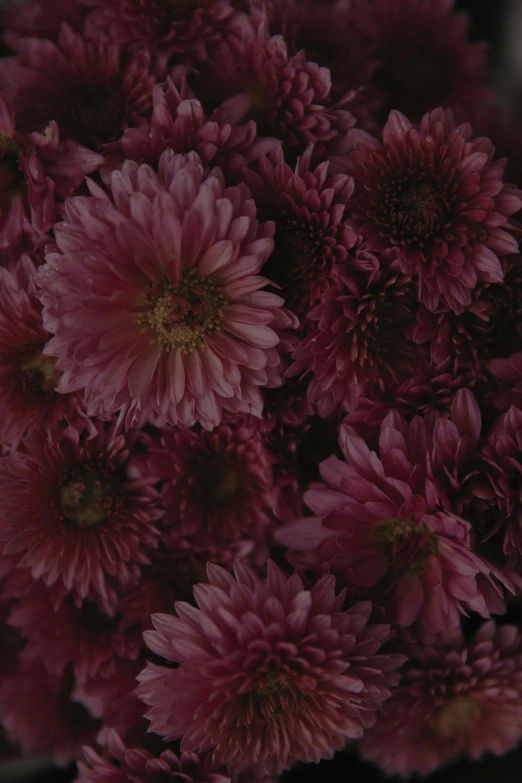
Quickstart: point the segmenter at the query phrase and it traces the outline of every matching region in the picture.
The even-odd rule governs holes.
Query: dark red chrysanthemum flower
[[[9,447],[16,445],[22,436],[43,428],[53,429],[59,425],[76,424],[81,428],[89,425],[82,397],[78,394],[65,395],[55,392],[60,374],[55,368],[55,360],[43,354],[43,349],[50,336],[43,328],[40,303],[36,297],[34,280],[35,268],[29,256],[22,256],[12,272],[0,268],[0,443]]]
[[[107,38],[90,39],[75,32],[65,23],[61,28],[57,45],[51,41],[31,38],[24,41],[19,54],[13,58],[3,58],[0,62],[0,82],[7,99],[14,110],[20,127],[26,132],[40,130],[51,120],[58,122],[62,136],[94,149],[100,149],[103,144],[119,138],[123,130],[149,117],[152,109],[151,92],[157,77],[153,74],[150,54],[144,50],[131,55],[126,54],[115,42]],[[163,68],[156,64],[155,69],[159,74]]]
[[[508,356],[522,347],[522,331],[519,314],[522,310],[522,286],[520,257],[516,256],[516,261],[503,262],[504,278],[503,283],[481,283],[473,290],[470,305],[459,314],[445,307],[439,307],[434,313],[421,306],[417,314],[417,322],[411,332],[412,339],[421,344],[430,342],[431,361],[436,364],[449,361],[454,374],[467,371],[480,375],[487,375],[490,360]]]
[[[208,49],[214,47],[220,39],[234,13],[234,9],[228,0],[83,0],[88,5],[94,7],[86,22],[86,33],[96,38],[101,33],[108,33],[113,40],[121,44],[138,48],[147,48],[153,52],[181,58],[185,61],[192,59],[204,60],[208,53]]]
[[[515,747],[522,737],[522,641],[516,627],[507,625],[496,630],[494,622],[486,622],[467,644],[461,633],[449,634],[424,647],[418,645],[409,650],[412,660],[408,662],[403,679],[379,714],[376,725],[365,733],[361,745],[363,756],[376,762],[389,775],[397,774],[404,778],[416,773],[424,776],[462,754],[478,760],[485,753],[502,754]]]
[[[161,517],[153,480],[144,478],[134,480],[127,477],[130,454],[131,438],[127,439],[113,427],[98,425],[98,435],[84,438],[71,428],[51,441],[45,432],[25,439],[23,449],[0,459],[0,537],[5,555],[17,555],[19,566],[30,568],[34,579],[41,578],[47,586],[59,582],[82,599],[100,598],[104,606],[115,603],[115,588],[128,587],[138,579],[143,565],[149,562],[147,550],[156,546],[159,533],[154,521]]]
[[[315,515],[277,529],[276,539],[293,550],[290,559],[299,563],[299,552],[314,552],[316,565],[326,562],[331,572],[340,575],[348,585],[364,588],[386,603],[389,612],[400,625],[407,626],[417,622],[428,631],[437,632],[460,625],[460,615],[472,610],[488,618],[490,611],[501,613],[506,609],[502,596],[505,581],[499,572],[469,549],[471,525],[455,515],[440,510],[441,502],[436,481],[430,477],[428,454],[430,447],[430,427],[417,416],[409,426],[401,416],[392,411],[383,421],[379,441],[379,454],[370,450],[365,441],[346,425],[341,425],[340,442],[345,460],[331,457],[320,465],[323,484],[312,484],[304,499]],[[441,452],[445,445],[442,437],[439,442]]]
[[[27,640],[22,657],[26,660],[37,660],[42,662],[50,674],[61,675],[68,666],[72,669],[77,686],[98,675],[106,678],[114,677],[122,658],[136,660],[142,649],[142,630],[148,618],[142,610],[140,588],[123,596],[109,614],[94,601],[83,600],[79,606],[71,593],[63,600],[59,607],[55,607],[43,584],[35,583],[34,587],[20,598],[12,608],[9,619],[10,625],[19,629]]]
[[[159,447],[149,449],[143,473],[164,481],[160,499],[166,512],[162,522],[162,540],[176,551],[182,549],[197,559],[227,564],[240,557],[266,558],[266,541],[268,525],[273,521],[274,503],[274,490],[270,455],[265,449],[258,421],[247,416],[229,419],[210,432],[197,430],[163,429]]]
[[[419,127],[415,126],[402,114],[393,110],[383,130],[383,145],[360,130],[351,132],[355,148],[348,169],[355,179],[353,218],[355,227],[367,240],[368,249],[375,251],[393,248],[403,271],[417,277],[422,301],[431,310],[435,310],[440,303],[459,313],[470,305],[472,292],[478,282],[502,283],[504,274],[499,257],[518,252],[518,242],[509,232],[509,216],[518,211],[522,204],[520,193],[516,187],[501,184],[506,160],[494,161],[494,149],[490,141],[484,138],[473,139],[469,124],[457,126],[452,111],[437,109],[423,117]]]
[[[346,214],[353,189],[353,180],[347,175],[328,176],[329,163],[325,162],[311,170],[313,147],[310,145],[300,159],[294,171],[285,161],[282,150],[277,150],[270,158],[263,156],[254,169],[244,169],[243,177],[253,194],[261,216],[275,222],[276,228],[274,251],[265,267],[268,277],[281,286],[287,306],[303,320],[302,326],[306,325],[305,317],[311,306],[317,303],[323,290],[331,284],[335,265],[346,262],[349,249],[355,245],[357,234],[346,224]]]
[[[250,102],[249,119],[255,119],[259,135],[281,138],[284,146],[295,157],[310,143],[317,144],[317,150],[345,151],[345,133],[357,123],[350,109],[351,94],[334,103],[330,95],[331,83],[329,70],[307,59],[302,51],[290,57],[283,36],[268,37],[265,16],[256,14],[252,18],[240,16],[207,64],[200,86],[201,95],[212,104],[218,95],[221,99],[239,94],[246,95]]]
[[[111,176],[111,197],[93,182],[88,183],[93,196],[70,199],[63,208],[64,221],[55,226],[57,249],[49,254],[38,274],[45,327],[55,335],[46,346],[46,354],[58,357],[56,366],[63,372],[58,389],[62,392],[85,389],[90,413],[106,417],[124,408],[126,427],[138,427],[146,424],[191,426],[199,421],[208,430],[219,424],[225,412],[261,415],[263,401],[259,387],[282,384],[283,358],[295,348],[296,317],[283,307],[284,299],[264,289],[269,282],[258,274],[273,249],[273,224],[257,222],[255,203],[246,185],[227,188],[221,171],[215,167],[208,175],[196,153],[176,154],[168,148],[162,155],[157,170],[129,161]]]
[[[72,194],[82,181],[85,174],[93,171],[103,163],[103,157],[72,142],[61,142],[57,122],[51,122],[41,131],[25,136],[16,131],[14,114],[0,95],[0,252],[4,252],[15,262],[21,252],[31,250],[49,241],[48,233],[57,218],[56,196],[63,198]]]
[[[107,747],[110,757],[102,757],[94,750],[88,747],[84,749],[85,762],[79,761],[77,783],[231,783],[231,778],[218,772],[207,769],[199,756],[193,753],[181,753],[179,757],[171,750],[167,749],[155,755],[142,748],[127,748],[117,733],[113,730],[108,733]]]
[[[27,756],[52,755],[56,762],[63,765],[75,760],[80,755],[82,746],[93,742],[100,724],[79,704],[71,699],[73,679],[69,671],[59,677],[49,674],[39,661],[21,663],[16,672],[0,685],[0,719],[10,741],[19,745],[23,754]]]
[[[376,710],[389,694],[388,687],[399,680],[395,670],[403,660],[401,656],[376,654],[389,635],[388,625],[366,626],[372,609],[369,602],[344,609],[344,593],[336,596],[333,576],[325,577],[307,591],[297,574],[289,578],[270,561],[266,580],[261,580],[246,564],[238,562],[235,567],[236,578],[220,567],[208,565],[209,584],[199,584],[194,590],[199,609],[185,603],[175,603],[177,616],[154,615],[155,631],[145,633],[147,644],[159,655],[180,665],[175,669],[149,664],[139,677],[138,695],[150,707],[147,713],[152,730],[170,740],[181,737],[181,750],[194,752],[209,751],[210,761],[217,766],[225,764],[233,774],[252,768],[261,774],[277,774],[297,760],[317,762],[343,747],[348,739],[361,737],[364,728],[373,724]]]
[[[105,147],[104,152],[113,166],[125,158],[156,166],[164,150],[169,148],[179,153],[196,151],[205,165],[218,165],[228,178],[237,179],[243,167],[255,160],[262,154],[277,149],[281,143],[275,139],[257,137],[255,122],[249,121],[239,124],[248,111],[249,101],[239,96],[227,100],[208,117],[202,104],[187,87],[184,81],[178,89],[169,76],[165,81],[154,86],[152,93],[153,108],[151,119],[138,127],[126,129],[121,138]]]
[[[356,407],[360,397],[389,392],[414,373],[422,358],[421,351],[405,334],[417,308],[415,287],[410,277],[393,264],[387,268],[379,268],[375,271],[354,273],[339,269],[336,282],[323,293],[320,303],[308,313],[309,321],[308,334],[293,355],[295,362],[288,372],[293,375],[303,373],[312,374],[307,394],[322,416]]]

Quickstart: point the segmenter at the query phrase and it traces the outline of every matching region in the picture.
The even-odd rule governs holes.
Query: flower
[[[24,4],[15,3],[2,10],[2,21],[3,37],[10,48],[16,50],[24,44],[25,39],[36,37],[57,41],[60,28],[64,20],[76,32],[81,32],[87,11],[86,7],[78,0],[25,0]]]
[[[521,676],[522,664],[522,643],[517,629],[509,624],[497,629],[492,621],[485,623],[468,644],[460,633],[438,639],[434,644],[411,650],[412,660],[408,663],[402,682],[382,709],[375,726],[366,732],[361,744],[363,756],[377,763],[389,775],[409,776],[416,773],[426,775],[462,754],[478,760],[484,753],[502,754],[514,747],[522,736]]]
[[[129,161],[111,177],[112,199],[91,182],[91,197],[78,197],[65,203],[63,222],[55,226],[57,251],[47,254],[47,262],[38,272],[45,328],[55,335],[45,347],[46,354],[58,357],[56,367],[64,373],[57,388],[61,393],[84,388],[91,414],[105,416],[124,408],[125,423],[132,428],[147,423],[188,427],[199,421],[207,430],[219,424],[224,412],[262,414],[261,386],[278,386],[281,382],[281,352],[289,352],[296,345],[290,331],[298,322],[284,309],[282,298],[263,290],[266,280],[257,274],[272,249],[272,224],[259,225],[255,218],[255,206],[245,185],[226,189],[221,172],[216,168],[206,177],[199,157],[194,152],[184,156],[166,150],[160,158],[159,173]]]
[[[41,428],[54,428],[63,423],[79,424],[81,428],[89,425],[82,398],[77,394],[67,395],[57,394],[56,388],[60,375],[56,370],[54,359],[43,354],[44,347],[50,336],[43,328],[40,303],[36,296],[34,281],[35,267],[29,256],[23,256],[12,271],[0,268],[0,442],[8,447],[16,445],[24,434],[31,434]]]
[[[195,753],[182,753],[179,757],[169,749],[164,750],[156,756],[142,748],[127,749],[117,733],[112,729],[108,736],[108,748],[112,759],[103,758],[91,748],[84,748],[85,762],[79,762],[76,783],[166,783],[170,781],[183,781],[183,783],[231,783],[231,779],[223,774],[206,770],[204,764]]]
[[[281,286],[287,306],[302,319],[302,326],[306,326],[305,317],[311,306],[317,304],[322,292],[328,287],[335,276],[335,265],[346,263],[349,251],[356,243],[356,235],[346,222],[346,215],[353,186],[353,180],[347,175],[328,176],[328,161],[311,170],[313,145],[309,145],[297,164],[295,171],[286,163],[281,149],[276,150],[272,156],[260,158],[255,168],[244,168],[243,177],[255,198],[260,215],[275,222],[276,230],[274,251],[266,266],[267,276]]]
[[[72,678],[69,672],[59,677],[48,674],[41,662],[24,662],[0,687],[0,719],[10,741],[19,745],[24,756],[51,754],[58,764],[65,765],[77,758],[84,744],[93,742],[99,725],[82,706],[71,699]]]
[[[345,150],[345,136],[347,131],[355,126],[357,120],[350,110],[351,94],[334,102],[330,96],[331,82],[329,70],[307,59],[302,51],[290,57],[282,35],[269,37],[264,14],[240,15],[205,66],[197,91],[211,103],[218,97],[222,99],[239,94],[249,96],[250,111],[247,117],[256,121],[258,133],[263,136],[274,136],[282,140],[285,149],[295,156],[303,152],[309,143],[317,144],[316,153],[329,149],[340,153]]]
[[[367,602],[344,610],[344,595],[335,596],[333,577],[325,577],[307,591],[297,575],[288,578],[270,561],[266,581],[259,578],[245,563],[236,562],[235,578],[222,568],[208,564],[207,571],[210,585],[200,584],[194,590],[199,609],[185,603],[175,603],[177,616],[154,615],[155,631],[144,634],[151,650],[180,666],[175,669],[149,664],[139,676],[138,695],[150,708],[146,715],[151,721],[151,729],[169,741],[181,737],[181,751],[208,751],[212,765],[226,764],[231,775],[253,767],[260,774],[276,774],[296,760],[316,762],[342,748],[347,739],[360,737],[364,729],[373,723],[377,707],[389,695],[388,686],[398,682],[395,670],[403,660],[401,656],[376,654],[389,634],[389,625],[366,626],[372,606]]]
[[[489,370],[499,383],[501,390],[493,394],[493,398],[496,406],[505,411],[511,406],[522,407],[522,352],[517,352],[507,358],[496,358],[491,361],[489,365]]]
[[[48,233],[57,217],[56,196],[63,197],[70,195],[82,181],[85,174],[94,171],[104,161],[101,156],[72,142],[60,142],[58,125],[53,121],[41,132],[33,132],[28,137],[16,131],[14,114],[0,95],[0,251],[5,251],[12,260],[16,260],[21,252],[31,250],[49,241]]]
[[[360,397],[378,395],[393,389],[410,377],[419,363],[420,351],[404,333],[411,322],[416,304],[414,287],[410,278],[394,264],[387,268],[379,268],[376,272],[355,274],[339,269],[336,282],[323,293],[320,303],[307,314],[310,322],[307,335],[293,354],[295,362],[288,372],[292,375],[305,373],[312,375],[307,394],[322,416],[328,416],[342,409],[349,410],[357,406]]]
[[[71,428],[51,439],[45,431],[24,440],[24,449],[0,459],[0,534],[4,555],[16,555],[20,568],[30,568],[34,579],[41,578],[48,587],[60,582],[80,599],[100,600],[105,608],[114,606],[118,590],[132,586],[137,580],[143,566],[149,562],[147,550],[156,547],[159,532],[154,522],[161,516],[152,480],[127,478],[131,443],[113,427],[99,424],[96,436],[82,437]]]
[[[118,139],[125,128],[149,117],[152,109],[150,92],[163,67],[151,64],[150,54],[144,50],[128,56],[115,42],[103,37],[91,39],[74,32],[65,22],[60,29],[57,43],[37,38],[29,38],[20,45],[20,53],[15,57],[0,60],[0,84],[9,103],[15,112],[19,126],[25,131],[41,130],[51,120],[58,123],[63,138],[78,142],[90,148],[100,150],[103,144]]]
[[[296,552],[314,552],[316,564],[326,563],[331,572],[340,576],[348,585],[361,587],[386,603],[389,613],[400,626],[408,626],[416,622],[429,631],[436,633],[448,628],[459,627],[461,615],[471,610],[489,618],[490,611],[501,613],[506,610],[502,598],[503,584],[510,585],[496,569],[470,550],[470,524],[458,517],[439,510],[440,505],[437,484],[430,476],[426,454],[430,448],[429,429],[418,416],[408,425],[400,415],[392,411],[383,420],[379,441],[380,458],[348,425],[341,425],[340,440],[344,461],[332,456],[319,465],[323,483],[313,484],[303,498],[315,516],[285,525],[276,531],[276,539]]]
[[[239,124],[248,110],[248,102],[237,96],[226,101],[208,117],[202,104],[188,88],[184,80],[179,89],[168,76],[165,81],[154,86],[152,93],[153,108],[151,120],[136,127],[128,127],[117,141],[105,146],[104,151],[112,162],[118,162],[124,158],[156,166],[163,151],[168,148],[180,153],[196,151],[205,165],[218,165],[223,171],[226,178],[238,179],[242,168],[265,152],[278,148],[280,143],[275,139],[257,137],[255,122],[251,121]]]
[[[197,59],[201,60],[208,56],[208,50],[215,47],[233,15],[233,9],[228,0],[85,0],[86,4],[95,8],[87,18],[85,30],[88,35],[96,37],[102,32],[109,34],[112,39],[123,45],[138,48],[147,48],[154,52],[169,56],[173,55],[184,60]]]
[[[266,555],[267,528],[273,518],[274,490],[270,456],[264,446],[258,422],[248,417],[230,418],[211,431],[183,430],[170,428],[162,430],[160,446],[149,449],[143,474],[164,480],[160,501],[166,513],[162,522],[164,543],[176,550],[183,546],[186,555],[226,565],[238,557]]]
[[[68,594],[59,607],[55,608],[43,584],[34,582],[34,588],[15,603],[10,615],[10,625],[20,630],[27,639],[22,656],[25,660],[37,660],[43,663],[49,673],[56,675],[62,674],[68,666],[72,668],[76,685],[80,685],[99,674],[106,678],[113,677],[122,658],[134,660],[138,658],[142,647],[141,631],[147,617],[140,612],[139,589],[136,597],[132,592],[123,596],[110,615],[94,601],[84,600],[77,607],[74,594]]]
[[[501,283],[504,275],[499,256],[517,252],[518,244],[509,231],[509,216],[520,209],[522,202],[518,188],[501,184],[506,161],[495,161],[492,143],[486,138],[473,139],[469,124],[457,126],[451,110],[437,109],[423,117],[419,127],[415,126],[400,112],[392,111],[383,131],[383,145],[362,131],[351,132],[354,149],[348,169],[355,179],[353,218],[354,226],[367,240],[368,249],[375,251],[393,248],[403,271],[418,278],[421,299],[429,310],[435,310],[440,303],[459,313],[470,305],[472,291],[479,282]]]

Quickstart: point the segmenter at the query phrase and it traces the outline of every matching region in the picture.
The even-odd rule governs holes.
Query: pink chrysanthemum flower
[[[184,81],[179,90],[168,76],[163,83],[155,85],[152,92],[153,107],[151,120],[136,128],[127,128],[119,140],[105,147],[104,152],[109,155],[109,162],[117,163],[122,157],[156,166],[163,151],[168,148],[180,153],[196,151],[205,165],[217,165],[223,170],[225,177],[238,178],[242,168],[260,156],[279,147],[280,142],[270,138],[257,138],[256,124],[252,121],[239,124],[248,110],[248,99],[237,96],[226,101],[208,117],[201,103],[187,87]]]
[[[11,272],[6,269],[0,269],[0,443],[8,447],[16,445],[22,436],[43,428],[53,429],[62,424],[78,424],[81,428],[89,425],[83,401],[79,394],[65,395],[55,392],[60,375],[56,370],[54,359],[43,354],[43,349],[50,336],[43,328],[40,303],[36,297],[34,281],[35,268],[29,256],[23,256]]]
[[[200,757],[193,753],[183,753],[178,757],[171,749],[166,749],[156,756],[142,748],[131,749],[126,747],[117,733],[113,730],[108,733],[107,747],[111,758],[102,757],[91,748],[84,748],[85,762],[79,761],[77,783],[169,783],[169,781],[182,783],[231,783],[231,778],[218,772],[207,770]]]
[[[363,755],[380,765],[387,774],[408,777],[415,773],[426,775],[462,754],[478,760],[484,753],[502,754],[515,747],[522,737],[522,643],[517,628],[507,625],[496,630],[494,622],[486,622],[467,645],[460,633],[449,635],[428,646],[414,648],[403,679],[379,714],[376,725],[364,735],[361,747]]]
[[[123,596],[109,614],[94,601],[85,600],[77,607],[74,595],[69,594],[58,608],[54,607],[44,585],[36,582],[33,589],[16,602],[10,613],[9,623],[26,637],[27,641],[22,654],[24,660],[40,660],[51,674],[62,674],[68,666],[73,670],[76,685],[81,685],[88,679],[99,675],[106,678],[114,676],[122,658],[136,660],[142,649],[141,631],[146,619],[141,610],[140,588]]]
[[[150,167],[127,161],[121,172],[112,173],[112,199],[91,182],[91,198],[78,197],[67,202],[63,211],[64,221],[55,227],[58,250],[47,255],[47,262],[39,271],[45,327],[55,335],[45,348],[49,355],[58,356],[57,369],[64,371],[57,390],[66,392],[84,388],[92,414],[105,416],[124,407],[127,426],[141,426],[145,423],[191,426],[198,420],[208,430],[219,423],[224,412],[262,414],[261,387],[281,384],[281,353],[290,351],[296,342],[289,331],[298,321],[282,307],[283,299],[262,289],[267,281],[257,275],[272,250],[273,225],[269,223],[259,225],[255,217],[255,205],[245,185],[226,189],[219,168],[207,175],[197,154],[177,155],[167,149],[160,159],[158,175]]]
[[[11,48],[15,50],[23,46],[25,39],[36,37],[57,41],[61,25],[64,21],[76,32],[81,32],[86,14],[88,10],[81,0],[25,0],[22,4],[15,2],[8,2],[6,8],[2,9],[1,14],[3,37]]]
[[[349,738],[356,738],[375,721],[375,711],[389,694],[388,687],[398,681],[395,671],[402,661],[401,656],[375,655],[390,633],[387,625],[366,626],[372,606],[367,602],[344,610],[344,593],[336,597],[333,577],[325,577],[307,591],[297,575],[288,578],[270,561],[266,581],[259,578],[246,564],[238,562],[235,567],[236,579],[220,567],[208,565],[209,584],[198,585],[194,591],[200,609],[184,603],[175,604],[178,617],[154,615],[155,631],[146,633],[146,641],[153,651],[180,666],[174,670],[151,664],[139,675],[138,695],[149,707],[150,728],[168,741],[181,737],[182,751],[209,752],[211,764],[225,764],[234,775],[251,767],[261,774],[276,774],[298,760],[316,762],[342,748]]]
[[[282,139],[285,148],[297,156],[309,143],[318,144],[318,151],[330,149],[340,153],[345,149],[344,137],[349,129],[355,127],[356,119],[349,109],[352,94],[334,103],[330,95],[331,85],[330,73],[328,69],[308,60],[302,51],[290,57],[283,36],[268,37],[264,15],[250,17],[240,16],[207,64],[204,78],[201,83],[201,92],[212,102],[216,95],[226,98],[238,94],[246,95],[250,100],[249,118],[256,121],[258,133]]]
[[[437,109],[423,117],[419,127],[415,126],[402,114],[393,110],[383,130],[383,145],[360,130],[351,132],[355,147],[348,168],[355,180],[353,218],[355,227],[367,240],[368,249],[375,251],[393,248],[403,271],[418,278],[421,298],[429,310],[435,310],[440,302],[458,313],[470,305],[472,291],[479,282],[501,283],[504,276],[499,256],[518,252],[518,242],[509,232],[509,216],[518,211],[522,204],[520,192],[516,187],[501,184],[506,160],[494,160],[494,149],[488,138],[473,139],[469,124],[457,126],[452,111]]]
[[[57,763],[63,765],[75,760],[80,755],[83,745],[93,743],[99,724],[81,705],[71,700],[71,694],[73,681],[70,672],[58,677],[49,674],[41,663],[32,661],[21,664],[15,673],[0,685],[0,719],[10,741],[19,745],[22,752],[25,756],[51,754]]]
[[[163,430],[159,447],[149,449],[145,470],[146,474],[163,480],[161,499],[165,514],[162,524],[162,540],[176,550],[184,542],[193,556],[224,564],[249,555],[266,556],[267,527],[273,518],[274,504],[274,491],[270,456],[264,446],[258,422],[247,417],[229,418],[212,431],[168,429]]]
[[[87,20],[85,29],[88,34],[97,37],[101,32],[108,33],[113,40],[128,47],[146,48],[156,53],[182,58],[184,62],[191,59],[206,59],[209,49],[215,48],[235,11],[228,0],[83,0],[88,5],[94,7]]]
[[[308,333],[293,355],[295,362],[288,372],[293,375],[304,373],[311,376],[308,394],[321,416],[328,416],[343,409],[348,410],[357,406],[359,398],[365,395],[373,396],[388,392],[412,375],[422,359],[421,351],[405,334],[416,310],[416,290],[410,277],[393,264],[387,268],[380,268],[373,272],[352,273],[340,268],[337,273],[337,281],[323,293],[320,303],[308,313],[309,320]]]
[[[493,503],[496,513],[496,518],[492,527],[487,533],[491,535],[498,530],[502,530],[504,537],[504,553],[510,556],[510,562],[519,570],[522,563],[522,495],[521,491],[522,481],[522,410],[512,406],[496,423],[490,435],[488,444],[482,450],[482,455],[486,463],[485,471],[487,476],[490,499]]]
[[[103,157],[72,142],[60,142],[58,125],[53,121],[41,132],[35,132],[25,136],[17,132],[13,113],[0,95],[0,251],[6,251],[14,261],[23,250],[29,251],[48,240],[47,235],[57,217],[56,196],[63,197],[69,196],[82,181],[85,174],[93,171],[103,163]]]
[[[138,579],[143,565],[148,563],[147,550],[156,546],[159,533],[154,521],[161,517],[153,480],[127,478],[131,441],[111,427],[99,426],[97,435],[84,438],[70,428],[52,441],[48,439],[47,433],[39,433],[24,441],[24,449],[0,459],[0,537],[5,555],[16,555],[19,566],[30,568],[34,579],[40,578],[49,586],[59,582],[82,599],[100,598],[104,606],[115,603],[115,589],[128,587]]]
[[[501,613],[505,610],[500,574],[469,549],[471,526],[464,520],[439,510],[439,498],[435,482],[430,479],[426,457],[430,436],[422,420],[416,417],[409,426],[398,413],[392,412],[383,421],[379,442],[380,457],[349,426],[341,426],[340,444],[346,461],[331,457],[319,465],[323,484],[312,484],[305,496],[305,502],[316,516],[289,524],[277,530],[276,539],[296,552],[314,552],[316,564],[326,562],[331,572],[342,576],[347,584],[369,590],[389,605],[391,614],[399,625],[408,626],[415,622],[434,633],[460,625],[460,616],[470,610],[489,618],[489,611]]]
[[[41,130],[51,120],[58,122],[62,136],[94,149],[100,149],[103,144],[118,139],[125,128],[139,123],[141,118],[149,118],[152,108],[151,92],[156,79],[149,53],[144,50],[130,55],[121,50],[117,43],[106,38],[90,39],[74,32],[67,24],[62,24],[57,45],[51,41],[33,38],[24,41],[19,54],[13,58],[5,58],[0,61],[0,84],[6,97],[16,114],[18,124],[25,131]],[[162,69],[160,64],[153,67],[159,74]]]
[[[311,144],[299,160],[294,172],[286,162],[280,148],[270,158],[263,156],[254,169],[245,169],[242,176],[255,197],[260,214],[274,221],[276,226],[275,249],[266,267],[267,275],[281,286],[287,306],[303,320],[310,307],[317,303],[323,290],[331,284],[335,265],[346,262],[349,250],[356,244],[356,233],[346,224],[346,213],[353,188],[353,180],[347,175],[328,176],[329,163],[325,162],[311,170],[313,148]]]

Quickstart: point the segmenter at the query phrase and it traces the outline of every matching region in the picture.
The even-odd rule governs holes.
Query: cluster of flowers
[[[484,47],[467,41],[467,20],[446,0],[29,0],[4,12],[2,24],[10,55],[0,60],[0,715],[5,737],[24,754],[52,753],[59,764],[79,759],[77,783],[245,783],[273,780],[297,762],[317,762],[352,744],[389,773],[427,773],[460,754],[504,753],[522,739],[522,638],[515,626],[493,621],[522,590],[522,228],[513,217],[522,207],[515,153],[509,170],[497,151],[517,147],[492,103]]]

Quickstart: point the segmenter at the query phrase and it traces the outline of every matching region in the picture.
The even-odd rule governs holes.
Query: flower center
[[[144,329],[151,332],[151,342],[167,352],[177,349],[184,353],[190,353],[195,350],[204,348],[207,336],[222,329],[224,310],[227,303],[220,284],[212,278],[203,278],[195,271],[189,271],[182,274],[178,283],[163,282],[158,285],[150,282],[150,291],[146,292],[146,305],[138,316],[138,321]]]
[[[438,709],[434,717],[430,722],[429,727],[439,735],[439,737],[449,739],[461,733],[465,733],[477,717],[477,713],[479,710],[479,705],[472,698],[462,698],[450,702]]]
[[[194,4],[194,0],[160,0],[160,7],[163,13],[169,17],[172,20],[180,19],[187,16],[193,8]]]
[[[94,471],[85,471],[73,476],[69,482],[61,487],[59,493],[60,503],[63,511],[71,522],[77,527],[82,528],[94,526],[106,520],[112,508],[113,503],[111,483],[102,477]]]
[[[124,110],[124,105],[121,86],[115,85],[88,83],[77,87],[68,95],[65,103],[66,109],[62,122],[62,126],[68,129],[68,134],[75,140],[90,146],[94,146],[111,141],[121,134]]]
[[[391,201],[390,215],[392,219],[397,237],[405,240],[413,238],[419,239],[431,237],[440,230],[448,211],[439,188],[429,183],[414,182],[402,187]]]
[[[60,375],[55,369],[56,359],[39,353],[30,357],[20,365],[22,387],[25,392],[34,397],[39,397],[48,396],[55,391]]]
[[[292,692],[287,682],[276,673],[269,673],[267,676],[258,682],[254,691],[250,693],[253,714],[251,719],[253,723],[264,724],[268,723],[281,714],[290,712],[295,710],[295,700],[292,695]]]
[[[390,564],[394,571],[400,573],[412,573],[419,574],[423,572],[426,560],[432,555],[438,553],[438,541],[432,530],[428,524],[411,519],[406,521],[399,519],[393,519],[384,522],[374,529],[372,535],[373,541],[384,549],[390,560]]]
[[[235,494],[240,485],[240,476],[238,471],[234,465],[225,462],[213,463],[209,468],[208,472],[203,478],[204,493],[212,502],[223,503]]]
[[[94,633],[107,633],[116,628],[121,620],[121,615],[117,614],[113,616],[110,616],[101,611],[95,602],[87,600],[83,600],[81,610],[81,618],[82,626],[87,630]]]

